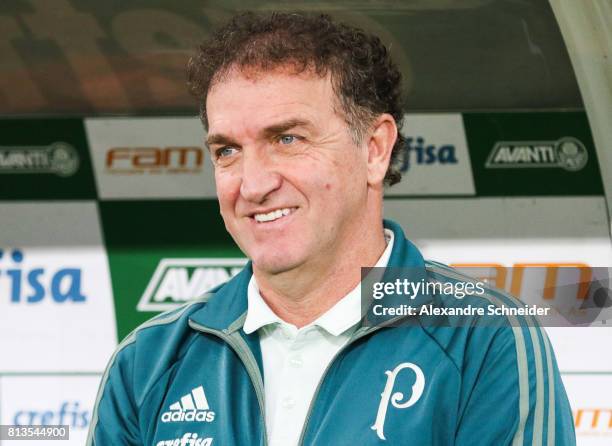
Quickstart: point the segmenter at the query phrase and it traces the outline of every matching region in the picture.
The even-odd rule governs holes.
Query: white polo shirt
[[[248,309],[243,331],[248,334],[259,331],[264,373],[265,405],[265,414],[267,433],[270,446],[284,446],[297,445],[313,395],[323,374],[335,355],[347,342],[356,329],[361,318],[361,305],[360,286],[358,285],[330,309],[313,322],[299,329],[279,318],[264,301],[260,293],[253,275],[248,286]],[[386,247],[375,267],[387,267],[393,244],[393,232],[385,229]]]

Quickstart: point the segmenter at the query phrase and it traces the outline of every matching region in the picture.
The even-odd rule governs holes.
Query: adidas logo
[[[160,420],[165,423],[172,422],[212,422],[215,418],[215,412],[211,411],[204,390],[203,386],[196,387],[189,393],[185,395],[178,401],[170,405],[169,410],[163,413]]]

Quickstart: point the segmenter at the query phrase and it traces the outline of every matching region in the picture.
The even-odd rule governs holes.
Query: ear
[[[398,131],[396,123],[393,117],[389,113],[384,113],[375,120],[371,127],[367,137],[368,165],[367,169],[368,173],[368,184],[382,188],[383,181],[388,168],[393,147],[398,137]]]

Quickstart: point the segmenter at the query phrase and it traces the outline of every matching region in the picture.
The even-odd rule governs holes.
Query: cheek
[[[227,213],[232,213],[240,192],[240,180],[226,172],[221,173],[215,172],[215,180],[217,195],[221,211],[221,212],[225,218]]]

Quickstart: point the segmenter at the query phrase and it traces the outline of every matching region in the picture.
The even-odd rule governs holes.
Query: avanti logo
[[[81,289],[82,270],[78,268],[63,268],[53,271],[42,267],[22,268],[25,255],[21,249],[12,249],[10,256],[12,267],[0,269],[0,290],[5,290],[7,285],[11,303],[17,304],[22,303],[32,304],[39,303],[49,296],[55,303],[62,303],[73,302],[78,303],[85,302],[86,298]],[[4,251],[0,249],[0,263],[8,260]]]
[[[161,417],[162,423],[179,422],[212,422],[215,418],[215,412],[211,410],[205,394],[203,386],[198,386],[189,393],[181,397],[179,401],[171,404],[168,411],[164,412]]]
[[[407,172],[413,164],[421,165],[446,164],[458,164],[455,145],[450,144],[446,144],[438,146],[431,144],[426,144],[425,139],[420,137],[407,137],[401,157],[401,161],[400,172]]]
[[[79,158],[76,149],[70,144],[63,142],[55,142],[47,146],[22,146],[0,147],[0,174],[27,174],[48,173],[55,174],[61,177],[67,177],[72,175],[78,170],[79,164]]]
[[[571,137],[563,137],[556,141],[501,141],[496,143],[490,153],[485,164],[485,168],[561,168],[568,171],[579,171],[585,166],[588,160],[588,151],[580,141]]]
[[[209,259],[187,258],[181,259],[161,259],[137,306],[137,311],[165,311],[175,308],[179,305],[202,296],[205,292],[227,281],[239,272],[246,263],[247,259],[226,258]]]

